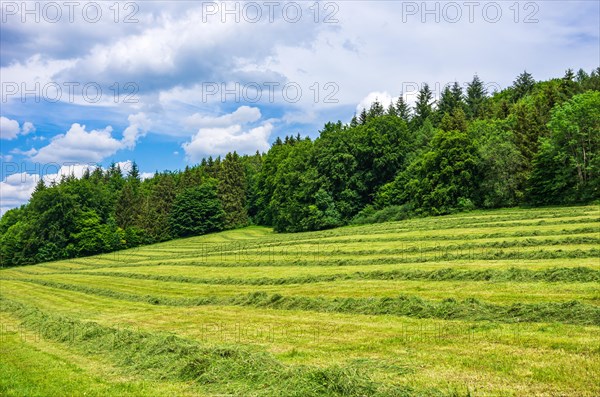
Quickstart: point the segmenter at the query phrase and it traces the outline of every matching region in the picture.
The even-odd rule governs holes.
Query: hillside
[[[326,123],[320,131],[304,131],[304,135],[277,137],[267,152],[241,155],[234,151],[215,158],[211,156],[182,170],[164,171],[145,178],[134,161],[126,171],[114,163],[107,167],[89,165],[78,175],[67,171],[61,176],[40,178],[27,203],[6,212],[0,219],[0,266],[17,266],[110,252],[179,238],[244,227],[250,224],[272,227],[276,232],[299,232],[325,230],[350,224],[400,220],[416,216],[449,214],[476,209],[512,208],[517,206],[580,205],[598,203],[600,193],[600,68],[590,72],[567,70],[565,77],[537,82],[526,72],[518,75],[512,87],[490,94],[477,74],[464,90],[458,82],[444,88],[437,102],[427,83],[420,90],[413,108],[400,97],[386,109],[377,100],[346,124],[339,120]]]
[[[594,206],[494,210],[293,234],[278,234],[265,227],[252,227],[166,242],[101,255],[0,270],[1,321],[0,394],[9,396],[32,395],[241,395],[245,396],[396,395],[496,395],[599,395],[600,354],[600,207]]]

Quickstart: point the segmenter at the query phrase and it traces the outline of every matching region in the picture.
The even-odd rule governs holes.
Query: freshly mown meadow
[[[0,396],[98,395],[309,396],[600,396],[600,207],[594,206],[486,211],[297,234],[277,234],[268,228],[254,227],[179,240],[109,254],[0,270]]]

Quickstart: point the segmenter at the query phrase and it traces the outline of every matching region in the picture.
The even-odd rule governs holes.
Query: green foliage
[[[228,153],[222,163],[218,175],[219,179],[218,194],[225,212],[225,228],[227,229],[245,226],[248,222],[248,218],[246,208],[246,189],[247,191],[245,171],[241,160],[238,154],[234,153]]]
[[[443,214],[452,212],[458,209],[468,209],[475,193],[478,174],[476,149],[472,141],[466,133],[455,131],[440,131],[433,137],[430,150],[414,160],[407,170],[399,175],[395,182],[403,193],[398,203],[411,203],[418,212],[434,214]]]
[[[465,107],[464,97],[462,88],[458,82],[456,82],[451,86],[446,86],[442,92],[436,111],[435,116],[436,123],[440,123],[446,118],[454,118],[458,117],[462,119],[462,124],[466,123],[466,115],[464,111]],[[441,127],[446,130],[459,130],[464,131],[464,128],[454,125],[448,125],[450,121],[446,121]]]
[[[210,180],[197,187],[187,188],[175,198],[169,220],[170,228],[174,235],[180,237],[199,235],[222,230],[225,225],[225,212],[223,211],[222,204],[218,197],[216,183],[215,181]]]
[[[345,125],[340,121],[327,123],[314,141],[300,136],[277,137],[268,152],[241,156],[234,152],[221,157],[203,159],[199,165],[187,166],[182,172],[162,172],[142,181],[137,164],[124,176],[119,166],[112,163],[105,172],[99,167],[86,171],[81,179],[70,176],[47,185],[40,179],[27,205],[7,212],[0,220],[0,264],[17,265],[93,254],[190,235],[254,224],[270,226],[281,233],[326,229],[354,222],[378,222],[422,214],[440,214],[477,208],[494,208],[531,204],[587,203],[600,198],[599,119],[600,68],[590,72],[567,70],[562,78],[537,83],[527,71],[516,77],[512,87],[489,96],[481,79],[476,75],[464,91],[458,83],[445,87],[436,106],[430,87],[424,83],[413,109],[401,97],[386,110],[378,100]]]
[[[519,75],[513,84],[514,89],[513,94],[514,101],[517,101],[525,96],[531,92],[535,85],[535,81],[532,75],[526,71],[525,71]]]
[[[505,121],[485,121],[475,121],[469,128],[469,135],[479,137],[477,146],[478,154],[478,173],[480,177],[480,181],[475,199],[479,206],[486,208],[512,207],[518,205],[522,200],[525,180],[523,171],[525,167],[525,160],[514,142],[514,135]]]
[[[582,202],[600,198],[600,92],[592,91],[574,97],[569,101],[554,109],[548,126],[552,133],[550,137],[540,141],[540,149],[533,161],[533,169],[530,179],[529,197],[532,202],[541,204]]]
[[[396,103],[395,106],[395,115],[403,120],[408,124],[410,122],[411,118],[411,110],[407,103],[405,102],[403,98],[403,94],[401,94],[398,98]]]
[[[422,126],[425,121],[432,115],[433,111],[433,94],[428,84],[424,84],[417,96],[417,101],[415,105],[415,114],[412,120],[414,128],[418,128]]]
[[[476,75],[475,75],[471,83],[468,84],[467,89],[466,105],[467,109],[467,115],[469,119],[473,119],[481,117],[484,113],[484,107],[486,103],[487,97],[487,92],[481,79]]]
[[[156,183],[152,186],[145,202],[144,211],[144,215],[142,223],[143,227],[146,231],[149,238],[153,241],[164,241],[171,238],[171,231],[169,222],[169,218],[176,195],[175,175],[166,172],[165,174],[157,175],[153,178]]]

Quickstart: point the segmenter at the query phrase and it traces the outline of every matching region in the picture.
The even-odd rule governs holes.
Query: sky
[[[510,86],[517,75],[527,69],[537,81],[562,76],[568,68],[590,71],[600,66],[600,1],[478,1],[470,2],[352,1],[240,2],[162,1],[29,2],[1,1],[0,52],[1,111],[0,116],[0,214],[27,201],[39,177],[48,182],[66,174],[80,175],[86,167],[107,166],[116,161],[126,170],[134,160],[146,176],[165,169],[174,170],[198,163],[204,157],[221,155],[234,150],[242,154],[267,151],[275,138],[297,133],[315,138],[326,121],[349,121],[356,112],[376,99],[386,104],[401,95],[411,104],[422,84],[429,83],[437,97],[445,85],[455,81],[465,86],[477,73],[490,92]]]

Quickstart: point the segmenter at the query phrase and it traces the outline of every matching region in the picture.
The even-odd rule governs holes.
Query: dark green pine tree
[[[169,217],[176,195],[176,187],[173,175],[169,173],[154,176],[157,181],[156,185],[152,189],[149,200],[147,200],[147,212],[146,210],[143,224],[151,239],[155,241],[165,241],[172,237],[169,221]]]
[[[115,205],[115,219],[118,226],[124,229],[137,225],[139,220],[139,216],[141,208],[140,204],[141,204],[139,195],[133,183],[127,182],[124,186],[119,195]]]
[[[412,121],[413,121],[415,129],[419,128],[422,126],[426,119],[430,117],[432,113],[433,98],[433,94],[430,89],[428,84],[424,84],[422,88],[419,92],[417,97],[417,101],[415,107],[415,115]]]
[[[234,153],[228,153],[223,161],[218,175],[219,183],[217,191],[225,213],[225,222],[224,227],[228,229],[244,226],[248,223],[248,218],[246,210],[246,194],[247,186],[244,168],[243,164],[238,154]]]
[[[573,69],[570,68],[566,70],[565,75],[563,78],[563,80],[569,81],[573,81],[575,79],[575,75]]]
[[[442,92],[439,100],[437,109],[438,117],[439,118],[443,117],[446,114],[451,114],[454,109],[457,105],[455,102],[455,99],[451,90],[449,86],[446,86]]]
[[[442,126],[443,129],[447,130],[448,126],[454,123],[454,120],[449,120],[457,117],[459,118],[464,116],[464,107],[462,87],[456,82],[451,86],[446,86],[442,92],[435,115],[435,121],[437,125]],[[463,130],[462,128],[457,130]]]
[[[582,84],[589,79],[589,76],[586,71],[580,68],[577,73],[576,80],[579,84]]]
[[[139,169],[136,163],[133,161],[131,168],[128,172],[127,177],[116,201],[115,208],[115,219],[118,226],[124,229],[139,225],[142,211],[142,201],[140,191],[140,185],[141,183]]]
[[[452,97],[454,98],[454,103],[458,106],[464,107],[464,94],[463,89],[459,83],[458,82],[454,82],[451,88]]]
[[[411,116],[411,110],[410,108],[403,98],[403,94],[401,94],[398,98],[395,105],[396,109],[397,116],[403,119],[407,124],[410,122]]]
[[[398,115],[397,110],[393,102],[391,102],[387,109],[386,114],[390,116],[397,117]]]
[[[368,121],[368,117],[367,110],[364,108],[363,108],[359,116],[359,124],[364,125]]]
[[[565,100],[568,100],[575,95],[579,93],[579,89],[580,85],[575,81],[576,76],[575,75],[573,69],[569,69],[565,72],[565,76],[562,78],[560,90]]]
[[[220,165],[220,156],[213,160],[212,156],[209,156],[204,172],[209,178],[213,178],[216,179],[219,171]]]
[[[477,75],[475,75],[471,83],[469,83],[467,87],[466,108],[466,112],[467,116],[470,120],[481,117],[484,111],[484,107],[487,97],[487,93],[483,83]]]
[[[535,85],[535,81],[530,73],[526,71],[522,72],[513,83],[514,95],[513,99],[515,102],[524,97],[525,95],[529,94]]]
[[[134,191],[137,194],[141,183],[141,179],[140,175],[139,168],[135,161],[131,164],[131,168],[128,173],[126,180],[126,182],[131,184]]]
[[[33,194],[35,194],[42,191],[46,189],[45,182],[44,184],[43,178],[40,177],[40,179],[37,183],[35,188]]]
[[[367,114],[367,118],[370,119],[381,116],[385,114],[385,110],[383,106],[379,101],[377,97],[374,102],[371,105]]]
[[[188,188],[200,185],[202,182],[202,172],[206,172],[209,168],[208,163],[203,159],[204,166],[198,167],[192,167],[186,166],[181,176],[179,183],[179,189],[180,191]],[[214,162],[212,166],[214,168]]]
[[[350,127],[354,127],[358,126],[359,123],[358,122],[356,115],[356,113],[355,113],[352,118],[350,122]]]
[[[96,183],[101,183],[104,181],[104,177],[102,168],[99,166],[97,166],[94,170],[91,175],[91,180],[95,182]]]
[[[105,174],[105,178],[108,184],[110,192],[114,195],[117,195],[122,189],[125,182],[119,165],[112,162]]]

